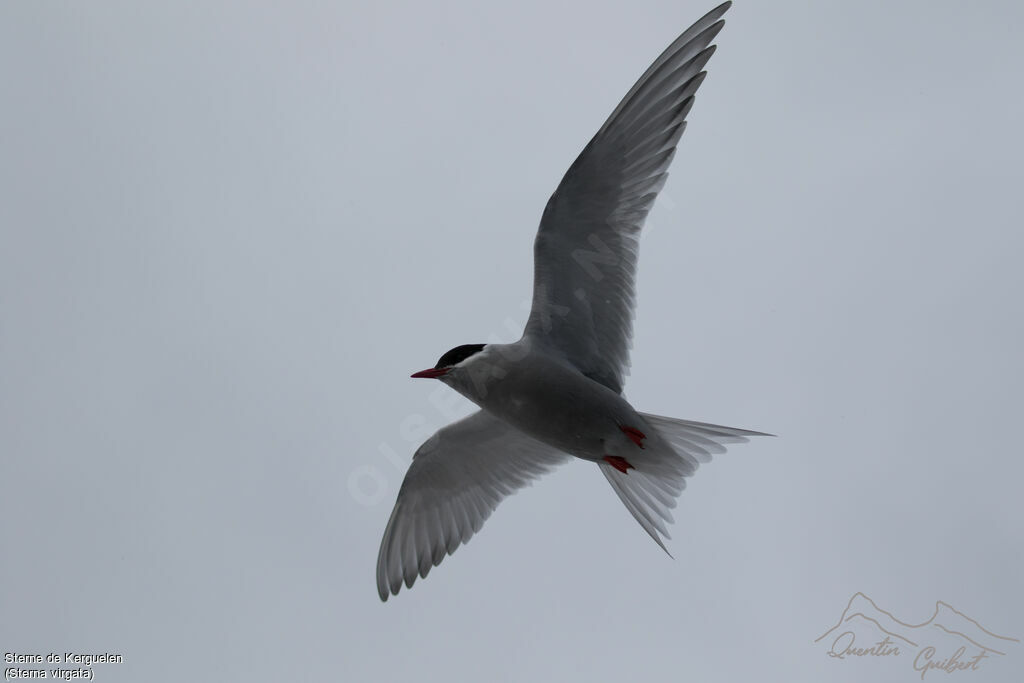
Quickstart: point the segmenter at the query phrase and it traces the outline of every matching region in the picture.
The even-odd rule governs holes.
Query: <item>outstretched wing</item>
[[[523,336],[565,358],[587,376],[620,393],[629,365],[638,243],[641,227],[663,184],[697,90],[707,73],[702,70],[716,48],[709,46],[724,24],[720,18],[732,3],[726,2],[700,19],[669,46],[634,85],[567,172],[545,208],[535,243],[535,272],[532,310]]]
[[[410,588],[418,576],[425,578],[431,569],[473,536],[504,498],[571,457],[526,435],[486,412],[479,411],[438,431],[417,450],[400,489],[396,503],[384,533],[378,557],[376,577],[380,598],[386,601],[390,594],[397,594],[403,582]]]

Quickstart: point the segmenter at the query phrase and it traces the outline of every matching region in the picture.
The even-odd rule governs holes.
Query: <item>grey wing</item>
[[[620,393],[628,371],[633,317],[635,275],[640,229],[664,182],[696,93],[706,74],[702,70],[716,48],[709,45],[725,23],[720,18],[732,3],[727,2],[707,14],[675,40],[639,79],[569,169],[544,209],[535,244],[535,271],[532,309],[523,337],[562,356],[589,377]]]
[[[571,457],[526,435],[486,412],[479,411],[438,431],[418,449],[404,479],[380,546],[376,575],[379,597],[385,602],[391,593],[397,595],[403,582],[410,588],[418,576],[425,578],[430,570],[472,537],[504,498]]]

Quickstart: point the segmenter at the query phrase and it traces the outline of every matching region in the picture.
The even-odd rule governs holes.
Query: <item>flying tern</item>
[[[716,48],[711,43],[725,24],[721,18],[732,3],[726,2],[704,16],[675,40],[635,83],[566,173],[544,209],[534,246],[535,270],[532,310],[521,339],[511,344],[465,344],[449,350],[432,367],[411,376],[438,379],[479,405],[480,410],[439,430],[417,450],[403,482],[380,545],[376,575],[379,597],[384,600],[423,576],[477,532],[502,499],[573,457],[596,464],[630,513],[663,550],[672,509],[689,476],[725,446],[763,433],[637,412],[621,394],[629,365],[638,245],[642,225],[664,183],[696,92],[707,74],[703,69]]]

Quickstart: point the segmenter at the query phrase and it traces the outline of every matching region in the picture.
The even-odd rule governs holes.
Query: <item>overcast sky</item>
[[[21,653],[106,652],[123,655],[123,664],[95,664],[96,681],[808,681],[920,680],[908,657],[837,660],[816,642],[859,590],[905,622],[920,623],[944,600],[994,633],[1024,639],[1024,474],[1018,430],[1024,405],[1021,202],[1024,104],[1024,6],[1014,2],[739,2],[731,9],[664,190],[642,239],[633,365],[625,393],[640,410],[778,433],[736,448],[700,469],[680,500],[669,560],[636,524],[593,465],[576,461],[505,502],[476,538],[414,587],[382,605],[373,582],[378,545],[406,465],[421,440],[470,406],[440,384],[407,378],[457,344],[515,339],[526,317],[532,279],[532,242],[543,204],[572,160],[651,60],[714,1],[633,3],[75,2],[5,2],[0,12],[0,651]],[[1023,645],[948,680],[1018,681]]]

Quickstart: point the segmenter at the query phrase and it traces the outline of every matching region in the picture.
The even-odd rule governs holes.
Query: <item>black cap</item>
[[[439,369],[453,366],[482,350],[486,344],[466,344],[454,348],[443,354],[436,364],[435,368]]]

